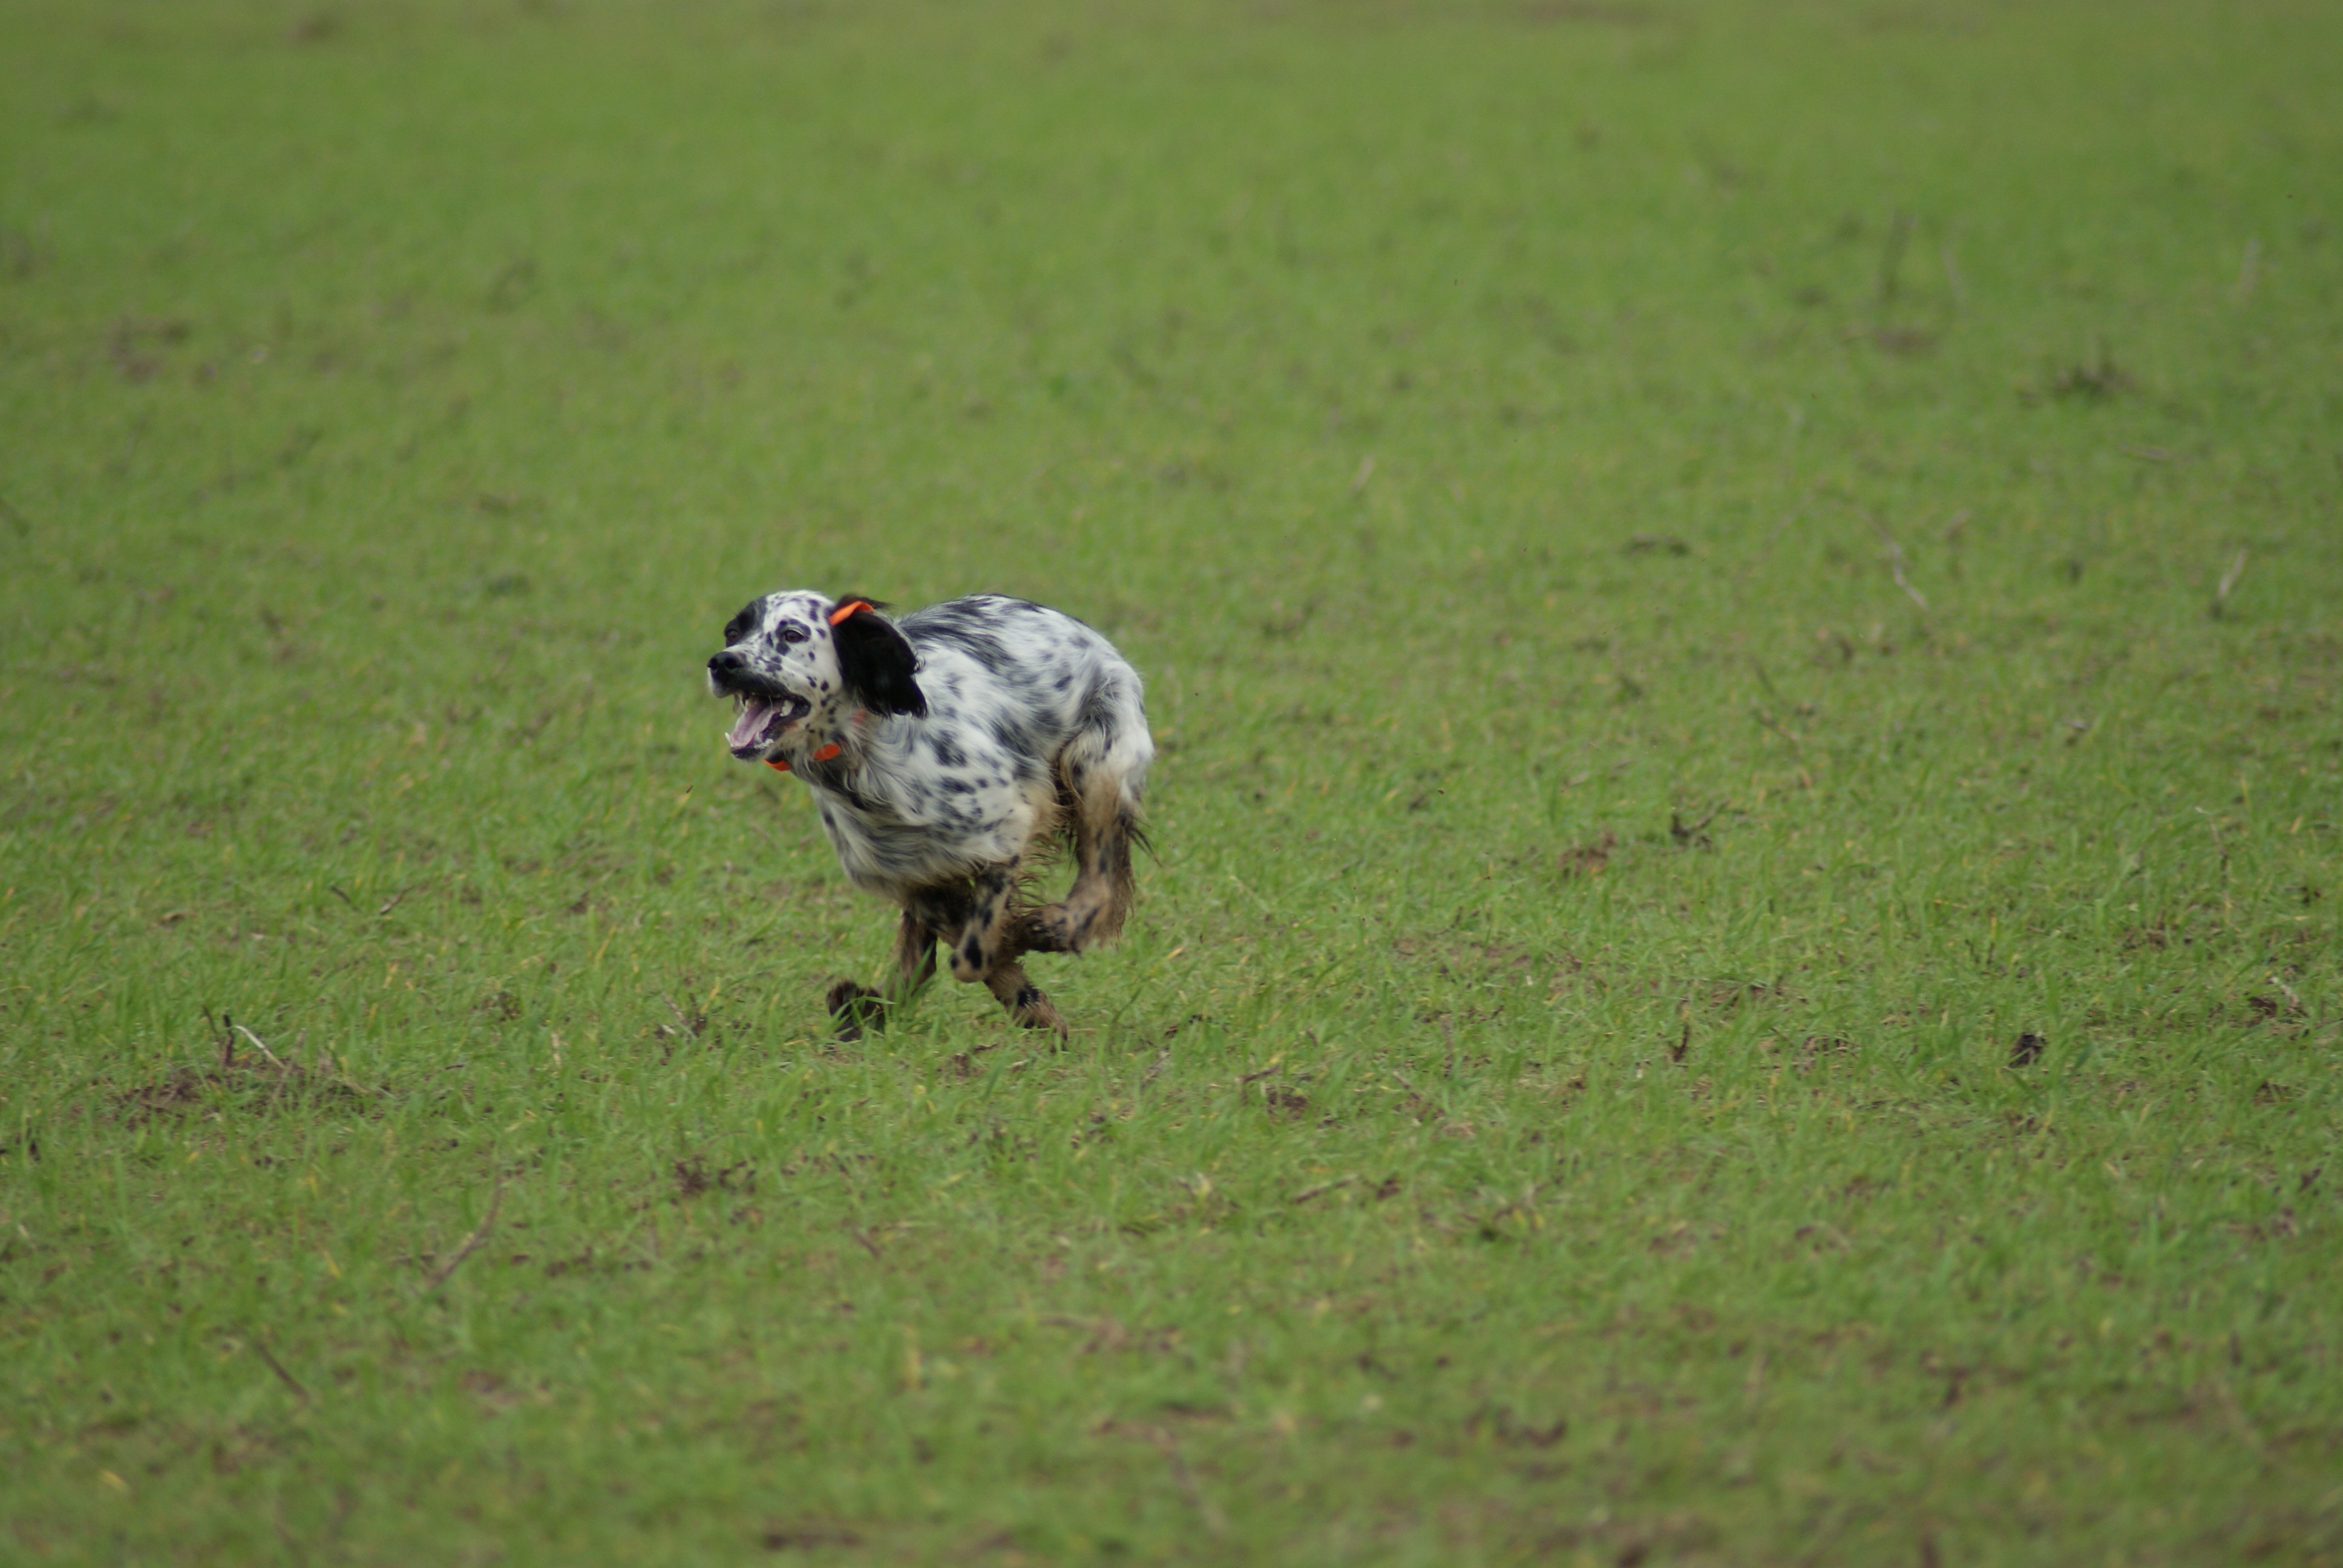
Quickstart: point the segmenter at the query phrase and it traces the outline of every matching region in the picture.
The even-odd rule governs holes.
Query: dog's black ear
[[[842,679],[868,710],[881,714],[903,714],[924,717],[928,712],[924,696],[915,679],[918,658],[905,636],[879,612],[873,601],[857,595],[841,596],[832,615],[832,636]]]

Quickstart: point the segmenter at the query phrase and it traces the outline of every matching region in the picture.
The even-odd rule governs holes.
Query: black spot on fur
[[[994,740],[1012,757],[1030,757],[1038,749],[1032,731],[1011,712],[1004,711],[993,715],[986,728]]]

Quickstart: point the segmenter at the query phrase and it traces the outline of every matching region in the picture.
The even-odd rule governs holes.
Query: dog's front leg
[[[932,978],[936,970],[937,933],[933,926],[913,911],[905,911],[899,928],[895,951],[896,975],[889,989],[890,1004],[908,1003]]]
[[[1015,862],[981,868],[970,879],[970,900],[957,930],[949,933],[950,963],[955,979],[966,983],[985,978],[998,962],[1013,961],[1021,955],[1011,935],[1017,917]]]
[[[840,1040],[852,1041],[862,1038],[866,1030],[883,1030],[889,1010],[908,1003],[935,973],[936,929],[917,910],[906,910],[900,919],[895,950],[896,974],[884,989],[867,988],[850,980],[840,980],[830,990],[828,1002]]]
[[[1045,1029],[1054,1031],[1062,1044],[1069,1033],[1067,1025],[1044,992],[1029,979],[1020,963],[1011,959],[996,962],[983,976],[986,985],[1018,1025],[1031,1029]]]
[[[1027,950],[1032,921],[1017,901],[1016,862],[982,868],[971,879],[970,901],[958,932],[950,938],[950,961],[955,977],[964,981],[981,980],[1021,1027],[1051,1030],[1063,1040],[1068,1027],[1044,993],[1031,982],[1018,960]]]

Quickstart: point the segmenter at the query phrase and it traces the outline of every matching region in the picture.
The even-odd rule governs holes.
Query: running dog
[[[931,978],[940,942],[957,980],[983,982],[1018,1024],[1067,1033],[1063,1019],[1019,961],[1027,952],[1082,952],[1117,937],[1133,898],[1132,845],[1144,843],[1139,809],[1152,750],[1139,675],[1103,636],[1073,618],[1031,602],[992,595],[961,598],[890,619],[873,598],[777,591],[749,603],[723,629],[725,648],[707,663],[710,690],[739,704],[727,743],[735,758],[793,774],[811,789],[822,825],[850,880],[901,909],[893,976],[880,990],[840,980],[827,999],[841,1039],[860,1039]],[[1077,872],[1063,901],[1033,906],[1022,896],[1032,870],[1061,844],[1071,844]]]

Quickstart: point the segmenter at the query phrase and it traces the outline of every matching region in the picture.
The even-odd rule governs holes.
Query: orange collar
[[[834,741],[826,744],[812,753],[810,760],[820,762],[831,760],[840,754],[843,746]],[[769,767],[784,773],[792,771],[790,764],[784,759],[771,758],[767,759]]]
[[[840,755],[843,749],[841,743],[831,740],[812,752],[809,760],[827,763]],[[779,772],[788,773],[792,771],[790,764],[783,759],[769,758],[768,766]],[[851,716],[850,722],[859,726],[866,716],[863,711],[859,710]]]

